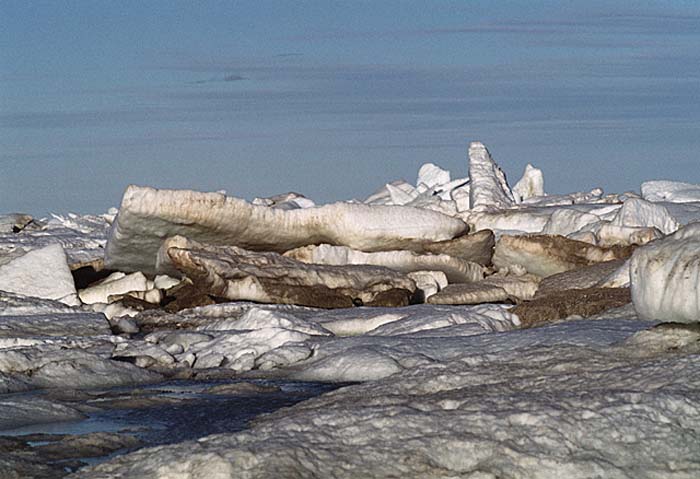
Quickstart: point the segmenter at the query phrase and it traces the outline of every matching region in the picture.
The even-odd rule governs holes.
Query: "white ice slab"
[[[105,266],[116,269],[153,272],[158,249],[165,238],[179,234],[207,243],[235,245],[248,249],[282,251],[305,245],[325,243],[348,246],[365,251],[401,249],[417,241],[437,241],[449,239],[465,232],[466,226],[461,220],[431,211],[407,207],[389,206],[373,206],[343,203],[288,211],[253,205],[243,200],[216,193],[203,193],[191,191],[160,190],[131,186],[125,192],[120,210],[111,231],[105,254]]]

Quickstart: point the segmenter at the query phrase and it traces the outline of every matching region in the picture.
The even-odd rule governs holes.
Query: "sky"
[[[672,179],[700,184],[700,2],[694,1],[391,1],[50,1],[0,0],[0,213],[101,213],[118,204],[128,184],[225,192],[248,199],[295,191],[321,203],[367,196],[388,182],[401,178],[413,183],[420,165],[429,161],[451,171],[454,178],[467,176],[467,149],[470,141],[483,141],[514,185],[528,163],[543,169],[547,193],[564,193],[601,187],[607,192],[636,191],[645,179]]]

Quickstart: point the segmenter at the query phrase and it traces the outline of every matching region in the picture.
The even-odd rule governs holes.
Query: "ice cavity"
[[[393,206],[373,206],[345,203],[337,203],[314,208],[287,210],[253,205],[243,200],[216,193],[204,193],[185,190],[159,190],[147,187],[129,186],[125,192],[119,213],[113,224],[105,252],[105,265],[110,268],[131,271],[154,272],[157,251],[165,238],[180,234],[195,240],[213,244],[234,245],[253,250],[284,251],[304,245],[325,243],[346,246],[365,251],[402,249],[416,242],[447,240],[464,233],[468,226],[460,220],[430,210]]]
[[[630,272],[632,297],[635,309],[641,318],[683,323],[700,322],[700,223],[692,223],[670,236],[637,249],[632,256]]]

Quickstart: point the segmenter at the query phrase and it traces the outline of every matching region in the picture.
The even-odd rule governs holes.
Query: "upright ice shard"
[[[486,147],[481,142],[472,142],[469,147],[470,202],[471,209],[478,210],[507,209],[515,203],[513,194],[508,184],[504,173],[499,166],[495,163]]]

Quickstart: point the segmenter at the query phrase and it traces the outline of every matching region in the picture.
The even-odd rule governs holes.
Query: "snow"
[[[165,238],[179,234],[211,244],[227,244],[257,250],[284,251],[309,244],[327,243],[346,246],[365,251],[401,249],[415,242],[447,240],[465,232],[466,226],[461,220],[432,211],[408,207],[390,206],[374,206],[344,203],[337,203],[314,208],[297,209],[289,211],[253,205],[243,200],[216,193],[203,193],[185,190],[160,190],[144,187],[130,186],[125,192],[119,212],[111,230],[105,253],[105,265],[110,268],[131,271],[154,272],[157,251]]]
[[[670,236],[637,249],[633,254],[630,267],[631,289],[635,309],[641,318],[680,322],[700,322],[700,223],[692,223]]]

